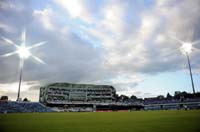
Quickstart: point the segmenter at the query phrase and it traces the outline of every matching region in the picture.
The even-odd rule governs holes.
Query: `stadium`
[[[124,100],[118,99],[115,88],[111,86],[107,85],[76,84],[72,83],[53,83],[40,87],[39,102],[15,101],[9,101],[6,96],[1,96],[0,107],[0,130],[3,132],[16,131],[14,132],[28,131],[32,132],[37,131],[67,131],[71,132],[75,131],[80,132],[88,132],[113,131],[120,132],[124,131],[129,132],[133,131],[156,132],[162,131],[163,132],[174,131],[189,132],[187,131],[196,132],[200,130],[199,124],[200,112],[200,98],[198,92],[195,96],[191,96],[192,94],[187,94],[183,92],[173,97],[168,98],[154,97],[156,98],[134,99]]]
[[[200,30],[200,0],[50,0],[46,1],[38,0],[0,0],[0,132],[175,132],[200,132]]]
[[[132,99],[130,98],[126,99],[122,96],[119,98],[114,87],[109,85],[80,84],[70,83],[53,83],[40,87],[39,102],[15,101],[9,101],[7,97],[2,97],[0,103],[0,113],[7,113],[40,112],[96,112],[100,111],[104,112],[109,111],[121,111],[156,110],[179,110],[183,109],[185,110],[200,109],[200,94],[198,93],[194,94],[190,94],[185,92],[181,92],[177,94],[172,97],[164,97],[160,96],[152,98],[146,98],[142,99],[138,98]]]

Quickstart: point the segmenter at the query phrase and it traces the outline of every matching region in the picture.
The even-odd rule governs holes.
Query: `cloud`
[[[170,38],[171,35],[185,41],[190,30],[194,30],[193,41],[200,39],[200,28],[199,24],[200,18],[199,14],[200,10],[199,6],[200,4],[198,0],[191,1],[187,0],[180,1],[172,0],[165,0],[148,3],[144,1],[119,1],[121,0],[97,1],[90,0],[82,1],[75,0],[73,1],[58,0],[47,3],[40,3],[31,1],[27,2],[3,1],[0,2],[0,35],[8,37],[18,44],[20,43],[20,35],[23,28],[27,28],[27,43],[30,45],[42,41],[48,41],[48,43],[41,47],[30,51],[46,62],[46,65],[41,65],[30,59],[25,62],[23,81],[27,82],[38,81],[40,85],[52,82],[63,82],[86,83],[105,84],[114,85],[120,93],[135,94],[141,96],[147,95],[139,92],[134,88],[142,82],[145,81],[144,76],[183,69],[185,65],[185,59],[179,51],[171,53],[174,49],[177,49],[180,45],[179,43]],[[7,58],[0,58],[0,84],[4,87],[10,87],[6,85],[10,83],[10,86],[18,82],[18,56],[15,56]],[[199,52],[195,52],[191,54],[192,65],[196,73],[199,72]],[[0,40],[0,55],[15,50],[15,49],[7,44],[2,40]],[[27,92],[38,88],[34,86],[23,92]],[[200,48],[197,43],[194,47]]]
[[[65,13],[64,14],[64,15],[68,14],[69,15],[71,19],[79,19],[83,21],[88,23],[92,23],[93,19],[94,19],[92,14],[92,7],[93,7],[97,6],[93,4],[96,4],[91,1],[87,1],[73,0],[74,1],[68,0],[55,0],[54,2],[60,7],[62,8]],[[89,6],[90,5],[92,6]]]
[[[15,88],[18,87],[18,82],[14,82],[16,83],[8,83],[0,84],[0,90],[3,92],[9,92],[7,91],[12,92],[17,92],[18,89]],[[26,91],[30,88],[28,87],[34,87],[39,85],[41,84],[37,81],[29,81],[27,82],[23,82],[22,86],[21,91]]]
[[[61,0],[56,0],[55,2],[61,6],[68,11],[71,17],[73,18],[80,17],[81,14],[83,10],[82,8],[82,4],[81,1],[76,0],[72,1],[68,0],[67,1]]]
[[[12,27],[10,27],[4,23],[0,23],[0,30],[3,30],[7,32],[11,32],[9,33],[13,32],[13,31]]]
[[[38,87],[40,86],[40,82],[36,81],[29,81],[27,82],[22,82],[21,89],[21,97],[23,98],[28,97],[30,99],[36,100],[39,98],[36,96],[38,93],[38,88],[36,92],[35,89],[32,87]],[[4,83],[2,84],[1,82],[0,87],[0,96],[6,95],[10,97],[8,98],[11,100],[16,100],[17,93],[18,89],[18,84],[19,86],[18,82],[13,82],[15,83]]]
[[[103,14],[103,20],[101,22],[100,27],[103,27],[105,31],[114,35],[122,35],[121,34],[121,32],[123,32],[125,24],[123,17],[124,17],[125,12],[123,7],[122,6],[122,5],[117,4],[113,3],[112,4],[108,4],[108,5],[104,7],[102,14]],[[117,36],[119,37],[121,36]]]
[[[53,13],[51,8],[46,8],[43,10],[34,10],[33,14],[34,18],[35,16],[38,22],[38,19],[43,25],[46,29],[50,30],[54,30],[53,23],[52,25],[52,20],[51,20],[53,16]]]

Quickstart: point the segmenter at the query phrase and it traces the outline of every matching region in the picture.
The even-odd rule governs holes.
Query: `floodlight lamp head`
[[[21,59],[25,59],[29,58],[29,57],[31,54],[27,47],[23,46],[20,46],[17,51],[18,54]]]
[[[183,54],[190,54],[192,52],[193,46],[192,48],[192,43],[188,42],[184,42],[180,48],[180,50],[181,50]]]

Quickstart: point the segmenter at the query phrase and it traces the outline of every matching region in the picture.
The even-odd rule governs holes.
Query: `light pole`
[[[30,57],[31,57],[35,60],[43,64],[45,63],[39,58],[31,54],[30,49],[40,46],[46,43],[46,41],[43,41],[35,44],[31,46],[26,47],[26,33],[25,29],[22,33],[21,37],[21,41],[22,41],[20,45],[15,44],[13,41],[5,37],[1,36],[2,39],[9,44],[10,44],[16,47],[16,50],[13,52],[2,55],[0,56],[2,57],[6,57],[11,56],[17,54],[19,55],[20,61],[20,68],[19,66],[20,70],[19,83],[18,89],[17,100],[18,101],[22,100],[20,98],[20,92],[22,80],[23,70],[24,65],[24,61]]]
[[[200,40],[194,41],[192,41],[192,34],[190,34],[190,36],[191,38],[186,41],[181,40],[175,37],[171,36],[169,37],[175,40],[181,44],[182,44],[180,48],[174,50],[173,52],[177,50],[179,50],[185,55],[186,55],[188,66],[189,69],[191,82],[193,93],[195,96],[195,88],[193,78],[192,71],[191,67],[189,54],[193,51],[191,50],[199,50],[192,46],[200,43]]]
[[[19,85],[18,90],[17,101],[20,101],[20,93],[21,83],[23,70],[24,65],[23,67],[24,63],[24,58],[23,60],[22,58],[21,62],[20,66],[21,64],[20,68],[20,72]]]
[[[191,68],[190,61],[188,53],[186,53],[186,57],[187,57],[188,64],[190,75],[191,81],[193,92],[194,96],[195,94],[195,89],[194,85],[192,72]]]
[[[180,46],[180,50],[181,50],[183,54],[185,54],[187,59],[189,71],[190,72],[190,76],[191,82],[193,93],[195,96],[195,88],[193,78],[191,67],[189,55],[192,51],[193,49],[192,43],[187,42],[183,42],[181,48]]]

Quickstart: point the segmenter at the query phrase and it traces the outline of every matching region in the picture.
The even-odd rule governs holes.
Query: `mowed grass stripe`
[[[38,113],[16,114],[0,114],[0,132],[42,132],[46,131],[55,132],[168,132],[172,131],[189,132],[200,132],[200,110],[182,111],[175,110],[171,111],[147,111],[125,112],[104,112],[78,113]]]

